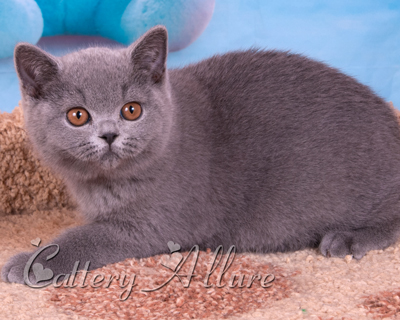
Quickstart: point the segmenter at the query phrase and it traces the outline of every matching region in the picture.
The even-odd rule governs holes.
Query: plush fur
[[[34,260],[58,274],[71,272],[75,261],[90,261],[90,269],[132,257],[143,257],[167,252],[167,241],[174,241],[186,250],[197,244],[202,248],[235,245],[241,251],[276,252],[319,246],[323,255],[341,257],[350,254],[359,260],[368,250],[385,248],[397,239],[399,231],[400,161],[400,132],[393,109],[364,85],[330,67],[302,56],[285,52],[253,50],[234,52],[208,59],[182,69],[166,70],[167,33],[164,27],[155,27],[127,49],[92,48],[56,58],[31,45],[19,44],[15,51],[15,63],[20,78],[26,129],[33,146],[45,162],[63,177],[88,224],[68,230],[53,241],[61,247],[58,255],[46,261],[47,255],[54,252],[54,247],[44,251]],[[4,280],[23,283],[23,271],[32,253],[22,253],[12,258],[1,271]],[[80,106],[90,113],[89,122],[79,128],[69,124],[66,115],[69,109]],[[140,103],[144,112],[136,121],[127,121],[119,114],[123,105],[133,101]],[[107,134],[116,137],[112,143],[106,141]]]
[[[67,193],[63,182],[52,172],[47,167],[42,165],[41,161],[33,154],[30,147],[30,143],[23,126],[23,116],[21,107],[16,107],[12,113],[0,113],[0,203],[0,217],[10,214],[18,214],[31,213],[38,210],[46,210],[66,208],[71,209],[75,207],[73,200]]]

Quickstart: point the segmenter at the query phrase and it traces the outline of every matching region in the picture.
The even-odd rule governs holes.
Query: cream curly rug
[[[86,282],[67,289],[68,283],[60,283],[60,288],[33,289],[23,285],[0,282],[0,313],[2,319],[213,319],[367,319],[400,318],[400,242],[384,250],[370,252],[361,260],[325,258],[315,250],[305,250],[292,253],[267,254],[263,255],[247,254],[231,257],[232,265],[223,277],[218,279],[224,260],[207,281],[206,276],[213,259],[212,252],[200,252],[193,277],[188,287],[188,278],[181,275],[189,274],[195,256],[181,253],[183,258],[188,257],[187,262],[179,272],[182,278],[175,277],[160,289],[150,292],[142,291],[159,287],[172,276],[174,267],[174,256],[158,256],[138,261],[131,259],[96,270],[87,275]],[[17,107],[12,114],[0,114],[0,267],[13,255],[19,252],[34,249],[31,240],[39,238],[44,245],[65,228],[82,223],[61,181],[44,168],[31,152],[23,126],[21,109]],[[239,288],[237,284],[241,274],[244,288]],[[239,277],[232,280],[234,274]],[[205,281],[212,287],[206,287]]]

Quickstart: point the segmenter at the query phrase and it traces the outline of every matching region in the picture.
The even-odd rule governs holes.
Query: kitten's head
[[[57,58],[30,44],[18,44],[15,49],[15,65],[20,81],[25,124],[30,140],[41,157],[55,169],[65,175],[75,175],[90,178],[98,176],[115,177],[122,176],[160,156],[167,142],[172,124],[173,112],[166,69],[167,47],[167,33],[164,27],[159,26],[153,28],[129,47],[125,49],[90,48]]]

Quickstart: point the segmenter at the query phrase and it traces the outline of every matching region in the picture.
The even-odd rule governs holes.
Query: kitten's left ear
[[[49,54],[35,46],[27,43],[20,43],[15,47],[14,54],[14,61],[17,73],[21,83],[23,92],[30,96],[37,99],[43,96],[45,91],[44,86],[51,81],[55,79],[59,69],[59,66],[55,58]]]
[[[166,28],[163,26],[157,26],[152,28],[128,48],[132,64],[135,72],[139,72],[149,77],[150,81],[154,83],[161,83],[165,77],[166,69],[166,63],[168,48],[168,37]]]

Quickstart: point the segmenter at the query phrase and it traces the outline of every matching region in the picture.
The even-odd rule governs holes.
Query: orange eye
[[[67,114],[67,118],[70,123],[75,126],[81,126],[87,123],[89,118],[89,113],[83,108],[77,107],[79,108],[74,108],[68,111]]]
[[[124,105],[121,110],[121,114],[124,119],[132,121],[138,119],[142,112],[142,109],[139,103],[135,102],[131,102]]]

